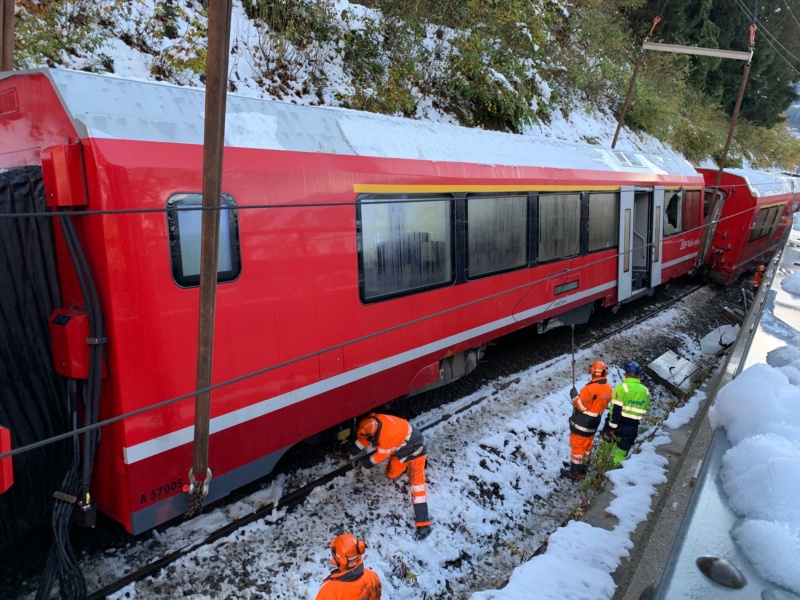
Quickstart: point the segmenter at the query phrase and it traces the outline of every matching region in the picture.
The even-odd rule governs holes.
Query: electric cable
[[[565,270],[491,294],[412,320],[338,344],[260,369],[193,391],[144,407],[97,422],[92,425],[81,427],[74,432],[56,435],[0,454],[0,459],[16,455],[69,438],[75,433],[80,434],[104,427],[119,421],[165,407],[180,401],[195,397],[197,394],[209,392],[309,359],[346,346],[364,341],[462,309],[514,292],[522,290],[556,277],[561,277],[571,272]],[[583,265],[573,271],[586,269],[610,260],[618,260],[622,253],[618,253]],[[753,209],[749,208],[717,220],[715,225],[749,212]],[[704,224],[681,232],[683,234],[701,231],[710,225]],[[652,247],[652,242],[645,246]],[[724,186],[728,189],[734,186]]]

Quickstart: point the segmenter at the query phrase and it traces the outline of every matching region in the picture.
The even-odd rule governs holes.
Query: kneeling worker
[[[426,451],[422,434],[407,421],[401,418],[384,414],[372,413],[358,423],[354,450],[364,450],[374,446],[375,452],[357,459],[362,466],[369,468],[388,459],[386,466],[386,475],[391,479],[395,479],[407,470],[410,485],[416,525],[416,537],[420,540],[426,538],[431,531],[428,513],[425,474]]]
[[[561,470],[562,476],[579,482],[586,477],[588,468],[585,462],[591,454],[593,447],[594,436],[600,424],[603,413],[607,407],[612,395],[611,385],[607,381],[607,367],[602,361],[596,360],[590,365],[589,372],[592,378],[578,393],[574,387],[571,391],[571,397],[574,408],[572,415],[569,420],[570,432],[570,468]]]
[[[344,533],[331,540],[330,547],[332,556],[330,563],[337,568],[324,581],[317,595],[315,600],[381,600],[381,583],[377,574],[363,565],[363,558],[366,548],[366,543],[358,539],[350,533]]]

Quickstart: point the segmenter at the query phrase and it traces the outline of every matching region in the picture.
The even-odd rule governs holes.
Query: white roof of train
[[[725,171],[731,174],[742,177],[746,182],[753,196],[758,197],[795,193],[800,193],[800,178],[792,176],[776,173],[746,169],[726,168]]]
[[[551,139],[482,130],[329,107],[312,107],[228,94],[225,142],[228,146],[351,155],[475,163],[479,164],[529,166],[689,176],[697,173],[681,155],[656,156],[634,151],[621,152],[595,146],[570,144]],[[203,144],[204,90],[62,69],[41,69],[53,83],[81,136],[175,143]]]

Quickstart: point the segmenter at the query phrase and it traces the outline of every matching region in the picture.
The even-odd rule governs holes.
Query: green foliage
[[[332,0],[244,0],[245,11],[255,22],[258,33],[257,41],[247,57],[251,64],[257,82],[276,97],[293,92],[307,92],[313,87],[319,90],[325,83],[324,62],[338,35]],[[299,81],[300,74],[305,71],[308,75],[307,79]]]
[[[683,97],[681,107],[667,140],[677,151],[682,153],[690,162],[697,164],[715,154],[720,154],[724,146],[729,127],[729,122],[720,106],[703,98],[700,93],[690,88]]]
[[[356,86],[368,86],[380,80],[386,74],[385,55],[383,47],[383,37],[381,33],[381,21],[374,21],[366,18],[362,22],[363,28],[347,31],[344,36],[344,57],[347,70],[351,75]]]
[[[769,129],[754,124],[746,120],[737,124],[736,138],[741,148],[746,149],[746,153],[749,160],[754,167],[762,169],[776,168],[787,169],[792,165],[800,164],[800,139],[791,133],[783,122]]]
[[[581,490],[585,497],[599,491],[605,483],[606,479],[606,472],[615,468],[613,461],[614,450],[616,446],[613,442],[605,441],[601,439],[597,445],[595,450],[587,462],[589,468],[587,476],[581,484]]]
[[[576,2],[574,9],[560,16],[555,32],[546,49],[546,55],[558,57],[560,69],[553,69],[553,84],[558,87],[560,96],[568,108],[586,100],[597,107],[605,107],[624,97],[630,76],[630,71],[636,59],[636,43],[625,15],[633,5],[642,4],[637,0],[583,0]]]
[[[450,56],[451,62],[443,83],[444,92],[448,94],[449,107],[458,117],[461,123],[471,126],[481,126],[488,129],[507,130],[519,133],[524,127],[534,121],[535,115],[531,102],[534,90],[520,77],[523,66],[518,57],[498,49],[491,41],[480,35],[461,34],[452,42],[457,51]]]
[[[552,14],[527,0],[509,0],[503,3],[486,2],[481,0],[466,0],[466,8],[470,22],[467,29],[456,32],[449,40],[453,50],[446,58],[447,67],[438,81],[438,94],[444,107],[455,115],[462,124],[518,133],[548,112],[548,102],[540,95],[537,79],[537,66],[543,57],[541,48],[546,38],[546,33],[554,19]]]
[[[639,76],[630,109],[626,118],[626,124],[636,130],[645,131],[664,141],[670,141],[672,126],[680,121],[687,91],[686,84],[687,61],[684,56],[655,52],[647,55]]]
[[[115,20],[115,15],[121,7],[121,0],[57,0],[48,2],[22,2],[15,20],[15,69],[25,69],[43,65],[53,67],[66,65],[68,57],[79,57],[90,56],[104,45],[110,36],[108,25]],[[83,68],[92,71],[113,71],[113,63],[107,56],[98,60],[88,59]]]

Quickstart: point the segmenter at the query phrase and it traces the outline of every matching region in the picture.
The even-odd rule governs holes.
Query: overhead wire
[[[787,1],[788,0],[784,0],[784,4],[789,12],[789,13],[796,24],[800,27],[800,21],[796,18],[789,5]]]
[[[790,56],[800,64],[800,59],[793,54],[781,44],[779,40],[770,32],[758,18],[754,18],[754,22],[758,24],[760,31],[765,34],[764,39],[773,49],[778,56],[796,73],[800,76],[800,71],[791,63],[781,51],[776,48],[775,44],[779,45],[784,52]],[[743,13],[749,18],[753,19],[753,14],[747,7],[742,0],[736,0],[738,6]]]
[[[56,435],[0,454],[0,459],[9,457],[36,449],[81,434],[97,430],[108,425],[152,411],[157,410],[190,398],[194,398],[197,394],[209,392],[253,378],[341,348],[371,339],[414,325],[515,292],[529,288],[539,283],[592,267],[607,261],[618,260],[623,252],[618,252],[610,256],[587,263],[575,269],[561,271],[491,294],[411,320],[356,338],[260,369],[199,389],[137,409],[84,426],[65,433]],[[741,211],[718,220],[716,224],[749,212],[753,209],[745,209]],[[710,225],[702,224],[700,226],[681,232],[683,235],[701,230]],[[652,242],[645,246],[652,247]],[[726,186],[727,189],[734,186]]]

